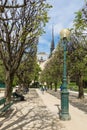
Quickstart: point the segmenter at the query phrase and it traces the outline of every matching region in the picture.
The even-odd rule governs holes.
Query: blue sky
[[[52,10],[51,8],[48,15],[50,16],[50,19],[45,28],[45,31],[46,33],[42,35],[39,39],[38,50],[38,52],[45,52],[49,54],[50,50],[50,46],[52,38],[52,24],[54,27],[54,32],[55,46],[57,45],[59,38],[59,34],[61,30],[61,29],[66,28],[71,28],[73,25],[73,21],[75,17],[75,12],[76,12],[84,6],[84,0],[46,0],[53,6]]]

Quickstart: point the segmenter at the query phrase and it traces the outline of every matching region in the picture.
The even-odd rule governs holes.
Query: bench
[[[0,114],[4,113],[5,112],[10,108],[13,103],[14,102],[11,102],[7,104],[6,103],[6,98],[4,97],[0,99]]]

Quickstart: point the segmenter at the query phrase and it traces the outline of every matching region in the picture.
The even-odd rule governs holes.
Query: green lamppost
[[[69,93],[67,89],[67,79],[66,74],[67,76],[66,62],[66,53],[67,49],[66,51],[68,39],[70,35],[70,31],[68,29],[64,29],[62,30],[61,30],[60,34],[63,44],[64,52],[64,56],[63,71],[63,81],[62,86],[63,88],[61,92],[61,106],[60,119],[63,120],[70,120],[71,118],[69,114]]]

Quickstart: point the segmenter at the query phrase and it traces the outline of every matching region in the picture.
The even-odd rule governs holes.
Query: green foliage
[[[33,43],[36,45],[37,42],[40,35],[42,35],[43,32],[44,34],[44,27],[46,24],[47,21],[48,23],[49,18],[47,13],[51,6],[46,3],[45,1],[41,0],[32,1],[28,0],[24,0],[24,2],[19,2],[19,0],[14,0],[11,2],[9,2],[9,0],[4,1],[6,2],[1,2],[1,6],[4,7],[4,10],[0,12],[2,12],[0,16],[0,58],[2,59],[6,74],[5,75],[6,80],[6,85],[7,89],[6,90],[6,95],[7,101],[8,103],[11,99],[12,88],[12,84],[16,85],[17,79],[15,78],[14,84],[13,82],[14,76],[17,71],[18,70],[17,76],[19,77],[19,81],[21,81],[26,84],[31,82],[32,79],[37,79],[38,76],[36,76],[35,70],[36,63],[35,65],[36,59],[32,58],[32,54],[34,51],[35,50],[31,48]],[[28,50],[27,51],[33,50],[33,52],[32,51],[31,51],[31,55],[28,60],[27,65],[26,64],[22,59],[26,50]],[[1,71],[0,80],[3,80],[4,74],[1,68],[0,73]],[[6,6],[9,5],[8,7]],[[28,66],[29,64],[29,68]]]
[[[82,31],[87,29],[87,2],[85,2],[85,4],[82,9],[77,12],[75,12],[75,16],[74,23],[75,29],[79,29],[79,31],[80,31],[84,32]]]
[[[87,93],[87,88],[86,89],[85,87],[84,92]]]
[[[82,13],[83,12],[79,11],[75,13],[76,15],[74,22],[74,24],[77,30],[78,29],[79,29],[83,27],[84,23],[84,21],[82,17]]]
[[[47,64],[46,64],[44,69],[41,73],[40,77],[40,81],[43,83],[46,82],[49,86],[51,83],[55,83],[53,84],[60,82],[62,77],[62,73],[63,63],[62,59],[63,61],[62,48],[61,50],[61,45],[59,44],[57,48],[56,49],[56,50],[53,54],[48,60]]]
[[[17,84],[18,86],[19,81],[18,77],[15,75],[14,78],[12,86],[15,87]]]
[[[70,82],[67,87],[69,87],[67,88],[74,91],[78,91],[78,85],[77,87],[76,82]]]
[[[38,81],[39,75],[40,70],[41,72],[39,65],[37,64],[36,55],[37,54],[31,55],[32,54],[27,54],[21,63],[19,68],[17,72],[17,79],[16,77],[14,83],[16,80],[17,84],[24,84],[28,85],[33,81]]]
[[[84,97],[83,81],[86,81],[87,77],[86,72],[87,74],[87,35],[86,37],[87,33],[86,35],[85,32],[87,29],[87,16],[86,14],[87,6],[83,6],[85,7],[74,14],[76,15],[75,17],[73,30],[72,28],[71,33],[71,43],[72,44],[68,45],[68,74],[73,81],[77,81],[76,82],[78,85],[78,87],[76,86],[72,89],[77,90],[78,90],[77,88],[79,87],[79,98]]]

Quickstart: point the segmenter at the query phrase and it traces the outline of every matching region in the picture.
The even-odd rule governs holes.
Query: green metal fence
[[[5,83],[0,83],[0,88],[5,88]]]

